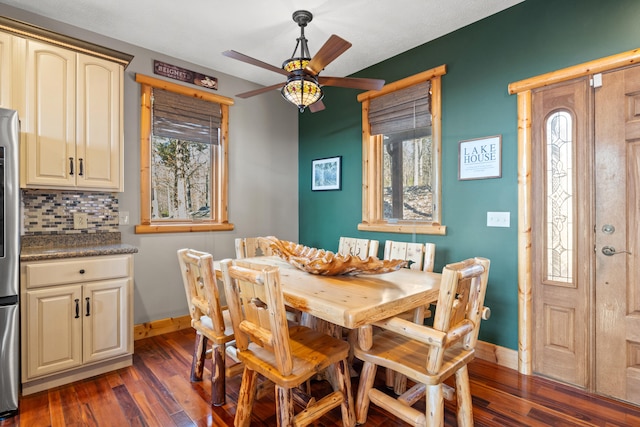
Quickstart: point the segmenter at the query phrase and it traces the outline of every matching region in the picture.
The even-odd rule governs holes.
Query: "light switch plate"
[[[487,227],[510,227],[510,212],[487,212]]]
[[[118,215],[119,217],[119,225],[128,225],[129,223],[129,212],[127,211],[120,211]]]

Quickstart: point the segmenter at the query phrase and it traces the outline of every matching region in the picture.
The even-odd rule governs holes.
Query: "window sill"
[[[230,223],[183,223],[179,224],[162,224],[140,225],[135,225],[135,234],[168,233],[202,232],[217,231],[229,231],[234,229],[234,225]]]
[[[446,235],[446,226],[432,223],[426,223],[422,224],[418,223],[394,223],[380,222],[375,224],[363,223],[358,224],[358,230],[363,231],[382,232],[395,233],[418,234]]]

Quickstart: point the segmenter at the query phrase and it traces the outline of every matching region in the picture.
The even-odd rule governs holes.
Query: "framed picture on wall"
[[[501,135],[496,135],[487,137],[463,141],[459,141],[459,180],[469,180],[493,178],[501,178]]]
[[[312,160],[312,191],[341,190],[341,156],[334,157]]]

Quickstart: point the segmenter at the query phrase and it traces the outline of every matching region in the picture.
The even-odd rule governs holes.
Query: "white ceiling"
[[[216,1],[212,0],[0,0],[0,2],[12,6],[196,64],[264,85],[275,84],[282,80],[281,75],[221,55],[224,50],[234,50],[278,67],[291,56],[300,32],[298,25],[292,19],[292,13],[299,9],[309,10],[314,16],[304,31],[312,56],[333,33],[353,43],[352,47],[325,68],[321,75],[342,77],[353,73],[517,4],[524,0],[246,0]]]

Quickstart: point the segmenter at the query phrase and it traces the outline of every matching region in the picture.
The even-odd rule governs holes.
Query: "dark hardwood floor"
[[[194,334],[190,329],[140,340],[135,343],[134,366],[114,372],[21,398],[19,416],[0,422],[1,427],[16,426],[34,427],[41,426],[232,426],[241,377],[230,379],[227,386],[227,404],[221,407],[208,406],[210,382],[190,383],[189,375]],[[475,426],[640,426],[640,408],[585,393],[570,387],[537,377],[521,376],[515,371],[476,359],[470,366],[471,389],[473,396]],[[253,414],[253,426],[273,426],[275,405],[271,394],[258,401]],[[372,405],[366,426],[401,426],[407,425],[395,419]],[[317,422],[316,426],[341,426],[340,409],[335,409],[330,415]],[[448,403],[445,426],[456,426],[455,415]],[[313,382],[314,391],[329,386],[323,382]],[[354,393],[358,380],[354,379]]]

